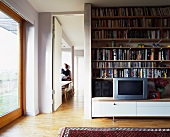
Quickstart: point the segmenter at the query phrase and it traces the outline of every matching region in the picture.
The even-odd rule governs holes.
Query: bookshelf
[[[91,50],[92,79],[106,79],[110,80],[111,78],[124,77],[154,78],[160,77],[165,78],[169,78],[170,76],[169,69],[170,71],[170,46],[169,48],[170,40],[170,6],[156,6],[154,7],[105,7],[106,8],[98,7],[92,7],[91,18],[91,38],[92,36]]]
[[[86,67],[85,72],[86,73],[85,80],[85,90],[84,94],[85,98],[84,107],[85,118],[104,117],[134,116],[141,117],[156,116],[169,117],[170,103],[170,98],[154,100],[153,99],[141,100],[114,100],[111,95],[96,96],[95,91],[100,91],[96,94],[103,94],[106,90],[109,94],[113,87],[107,88],[114,77],[145,77],[149,79],[153,77],[155,78],[159,76],[166,79],[170,79],[170,47],[169,49],[170,41],[170,6],[134,7],[96,7],[91,4],[85,4],[85,17],[84,15],[85,23],[85,63]],[[106,83],[103,86],[102,83]]]

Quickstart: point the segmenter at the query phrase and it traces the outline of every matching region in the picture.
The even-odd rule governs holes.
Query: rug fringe
[[[62,137],[62,136],[64,132],[65,128],[60,128],[58,131],[58,137]]]

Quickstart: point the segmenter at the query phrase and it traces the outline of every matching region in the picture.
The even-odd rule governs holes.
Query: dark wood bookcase
[[[92,75],[92,79],[110,79],[120,77],[128,77],[151,78],[155,78],[159,77],[166,78],[170,77],[169,69],[170,71],[170,6],[138,7],[93,7],[92,5],[91,16],[91,55]]]
[[[85,116],[89,118],[102,117],[117,117],[121,116],[144,117],[155,117],[159,116],[164,117],[169,117],[170,103],[170,97],[156,100],[155,99],[137,100],[119,100],[113,99],[112,95],[110,94],[113,87],[107,88],[111,85],[114,86],[112,83],[114,78],[130,77],[147,78],[148,80],[159,77],[166,79],[170,79],[170,6],[152,6],[130,7],[96,7],[88,2],[85,6],[85,12],[84,17],[85,23],[85,53],[84,51],[86,68],[85,70],[86,74],[85,79],[85,90],[84,94],[85,100],[84,104]]]

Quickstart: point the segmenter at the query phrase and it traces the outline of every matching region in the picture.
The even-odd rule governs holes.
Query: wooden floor
[[[0,130],[0,137],[56,137],[58,134],[58,130],[63,127],[116,127],[137,127],[146,128],[150,127],[159,128],[157,127],[164,128],[170,128],[170,119],[158,119],[138,118],[139,119],[135,118],[116,119],[116,122],[113,122],[112,118],[97,118],[89,120],[87,120],[83,119],[83,92],[77,92],[80,94],[75,94],[75,95],[72,99],[65,103],[66,102],[63,103],[57,111],[51,114],[38,114],[40,115],[34,117],[30,116],[24,116],[18,119]]]

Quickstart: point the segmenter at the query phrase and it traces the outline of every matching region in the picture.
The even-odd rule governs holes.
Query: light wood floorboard
[[[40,114],[34,117],[30,116],[24,116],[18,119],[1,129],[0,130],[0,137],[56,137],[58,134],[59,129],[65,127],[130,127],[149,128],[151,127],[156,128],[170,128],[170,119],[162,119],[140,118],[130,118],[116,119],[116,123],[115,121],[114,123],[112,118],[96,118],[89,120],[85,120],[83,117],[83,106],[84,100],[83,102],[84,97],[82,92],[77,92],[80,94],[75,94],[75,96],[67,102],[63,102],[63,103],[56,112],[55,112],[51,114]]]

